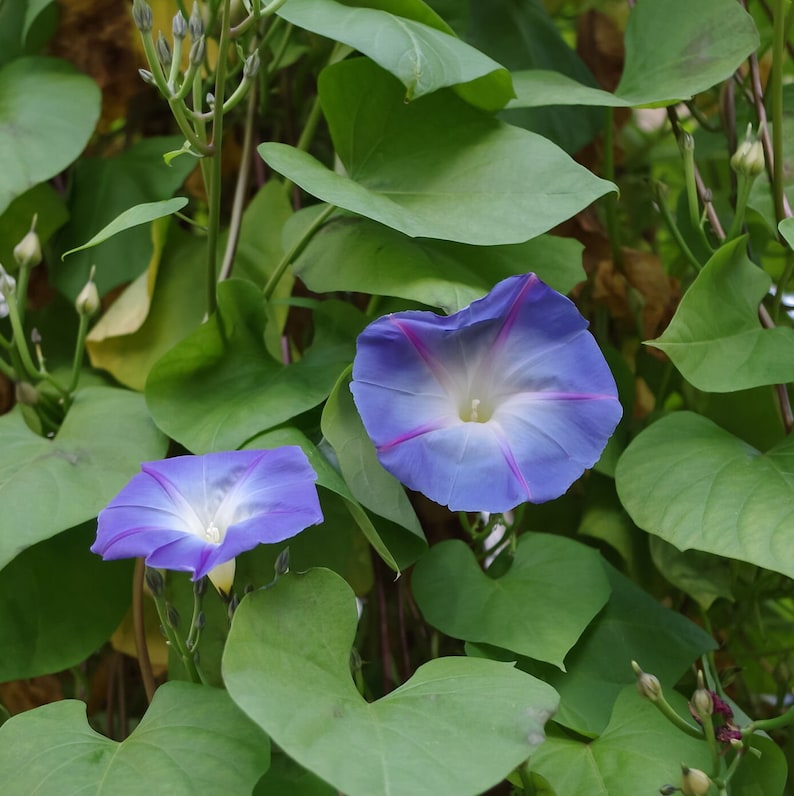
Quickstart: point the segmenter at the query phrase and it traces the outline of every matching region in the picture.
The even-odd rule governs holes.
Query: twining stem
[[[781,413],[781,417],[784,425],[785,434],[789,434],[794,428],[794,415],[788,393],[786,384],[776,384],[775,389]],[[770,314],[764,305],[760,303],[758,311],[760,321],[762,326],[768,329],[775,328],[775,324]]]
[[[310,225],[305,230],[303,234],[300,238],[283,257],[274,270],[263,289],[263,294],[266,300],[270,298],[284,273],[292,261],[302,250],[309,241],[315,232],[321,227],[332,213],[337,209],[335,205],[329,204],[321,211]]]
[[[132,588],[132,612],[135,646],[145,692],[148,704],[151,704],[156,687],[146,636],[143,608],[144,588],[144,576],[145,566],[144,559],[138,558],[135,565]]]
[[[73,393],[77,387],[85,352],[85,341],[90,320],[90,316],[84,313],[80,313],[78,333],[73,360],[71,377],[67,390],[69,394]]]
[[[702,269],[702,265],[691,250],[679,229],[675,220],[667,207],[661,188],[659,186],[656,191],[656,204],[668,229],[683,255],[698,272]]]
[[[794,724],[794,706],[792,706],[786,712],[779,716],[774,718],[757,720],[750,723],[747,728],[743,729],[743,736],[749,733],[762,732],[767,732],[787,727]]]
[[[773,174],[772,184],[776,218],[778,222],[787,217],[784,201],[783,150],[783,63],[787,24],[787,20],[785,12],[785,0],[775,0],[773,24],[773,49],[771,75],[771,86],[772,96],[771,100],[773,124],[772,128]]]
[[[212,134],[213,157],[211,163],[208,190],[209,214],[207,248],[207,311],[209,316],[214,312],[216,305],[216,277],[217,244],[220,226],[222,169],[222,160],[221,156],[223,129],[223,109],[229,41],[229,32],[230,0],[223,0],[221,15],[221,29],[215,78],[215,102],[213,115]]]
[[[255,81],[249,93],[245,119],[244,136],[237,180],[231,212],[227,242],[224,257],[218,277],[218,281],[223,281],[230,276],[236,253],[239,240],[253,149],[254,132],[258,94]]]
[[[620,231],[617,215],[617,196],[611,192],[606,198],[606,220],[608,235],[615,267],[620,270],[622,266],[622,255]],[[603,140],[604,151],[603,158],[603,178],[614,182],[615,175],[614,156],[614,113],[612,108],[608,107],[605,111],[605,120]]]
[[[741,172],[738,176],[737,197],[735,207],[735,213],[730,227],[727,233],[726,239],[730,240],[737,236],[741,233],[746,211],[746,207],[753,181],[749,176]]]

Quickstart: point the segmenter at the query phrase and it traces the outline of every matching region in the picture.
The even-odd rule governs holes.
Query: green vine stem
[[[263,289],[263,294],[266,300],[271,297],[279,281],[292,261],[302,250],[314,234],[325,222],[332,214],[337,209],[335,205],[329,204],[322,210],[306,229],[300,238],[283,257],[274,270]]]
[[[773,124],[772,130],[773,174],[772,184],[776,218],[778,222],[791,215],[791,210],[787,212],[784,203],[783,139],[783,63],[788,19],[785,12],[786,0],[775,0],[773,23],[773,48],[771,78],[771,88],[772,94],[771,101]]]
[[[622,252],[620,230],[617,214],[617,196],[611,192],[605,199],[606,224],[614,265],[618,270],[622,270]],[[605,119],[603,139],[604,152],[603,157],[603,175],[604,179],[614,182],[615,175],[614,156],[614,108],[608,107],[605,112]]]
[[[150,705],[156,688],[146,636],[143,607],[144,591],[144,574],[145,568],[144,559],[138,558],[135,565],[132,588],[132,614],[136,652],[147,701]]]

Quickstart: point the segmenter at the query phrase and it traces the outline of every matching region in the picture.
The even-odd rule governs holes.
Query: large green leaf
[[[224,680],[233,699],[288,755],[350,796],[396,793],[417,796],[475,796],[495,784],[543,742],[543,725],[556,706],[557,698],[552,688],[504,663],[463,658],[440,658],[421,666],[409,681],[375,703],[367,703],[355,688],[349,669],[350,652],[356,631],[357,615],[353,593],[344,581],[329,570],[315,569],[303,575],[282,577],[274,588],[249,594],[236,611],[223,660]]]
[[[790,542],[790,529],[794,520],[794,438],[788,437],[764,454],[703,417],[689,412],[677,412],[655,423],[641,433],[626,450],[618,464],[616,482],[621,501],[638,526],[661,537],[681,550],[695,549],[741,560],[794,577],[794,549]]]
[[[794,330],[782,326],[771,329],[762,329],[758,317],[759,303],[769,290],[771,279],[766,273],[751,262],[746,255],[746,240],[742,238],[722,246],[708,262],[684,296],[669,326],[660,337],[647,343],[666,353],[688,381],[702,391],[729,392],[764,385],[794,381]]]
[[[630,662],[637,659],[646,670],[653,672],[666,687],[672,687],[700,655],[716,646],[712,638],[700,628],[680,614],[665,607],[633,582],[610,565],[605,565],[612,592],[606,606],[591,623],[565,660],[567,672],[562,672],[553,666],[524,658],[518,658],[518,666],[552,686],[560,694],[561,704],[554,721],[582,735],[595,737],[604,731],[612,713],[615,701],[624,687],[636,681]],[[515,660],[515,654],[506,650],[467,644],[467,652],[500,660]]]
[[[0,213],[15,198],[39,183],[50,178],[70,165],[82,151],[92,133],[100,111],[100,92],[95,83],[66,62],[52,58],[30,57],[17,59],[0,70],[0,174]]]
[[[365,54],[400,80],[405,87],[405,100],[412,100],[442,88],[470,82],[489,75],[488,92],[480,92],[472,99],[479,99],[482,106],[492,110],[500,108],[514,95],[509,74],[502,65],[454,36],[449,30],[411,19],[399,12],[327,0],[291,0],[277,12],[282,17],[296,25],[344,43]]]
[[[106,641],[118,625],[129,607],[132,561],[106,562],[88,550],[95,536],[95,524],[90,522],[27,549],[0,572],[0,670],[0,682],[62,671],[83,661]]]
[[[315,314],[315,343],[298,363],[285,366],[275,361],[266,350],[264,342],[265,310],[261,291],[250,282],[232,279],[218,285],[218,311],[207,322],[165,354],[152,368],[146,387],[146,401],[156,422],[167,433],[195,453],[237,448],[252,436],[282,423],[322,402],[330,392],[339,375],[353,359],[353,339],[363,322],[352,308],[328,301]],[[340,319],[343,324],[353,323],[356,332],[337,326]]]
[[[141,396],[124,390],[100,387],[90,387],[79,391],[55,439],[42,438],[28,428],[20,412],[16,410],[0,418],[0,448],[4,454],[0,463],[0,504],[3,508],[0,524],[0,569],[25,549],[60,532],[93,518],[138,470],[140,462],[159,458],[165,454],[167,442],[153,424]]]
[[[139,141],[127,150],[111,157],[81,159],[75,167],[69,205],[71,216],[69,223],[59,232],[54,241],[59,253],[78,247],[132,206],[165,200],[179,188],[195,165],[194,158],[177,158],[169,167],[163,162],[162,153],[181,144],[182,138],[166,137],[153,137]],[[146,271],[154,250],[150,226],[139,226],[123,231],[93,248],[77,252],[52,269],[52,277],[59,290],[72,300],[86,283],[92,264],[97,266],[95,281],[101,294],[138,276]]]
[[[0,779],[6,796],[120,796],[147,796],[164,793],[174,796],[248,796],[269,764],[269,738],[239,710],[223,690],[174,681],[161,686],[140,723],[126,740],[118,744],[93,730],[86,720],[84,703],[74,700],[55,702],[14,717],[0,727]]]
[[[353,496],[362,506],[396,524],[396,533],[388,525],[380,528],[380,536],[400,569],[411,565],[427,546],[421,526],[402,484],[384,469],[378,461],[374,445],[366,433],[353,401],[349,386],[349,374],[345,373],[336,384],[325,405],[321,423],[323,433],[332,450],[341,473]]]
[[[318,292],[351,291],[400,297],[438,307],[451,314],[487,293],[496,282],[509,276],[534,271],[544,282],[565,295],[584,277],[581,261],[581,244],[574,240],[545,235],[521,244],[481,247],[429,239],[413,239],[397,231],[360,217],[343,216],[336,218],[320,229],[295,263],[294,271],[311,290]]]
[[[710,758],[707,744],[683,733],[675,727],[649,702],[639,696],[634,686],[629,686],[620,693],[609,726],[599,738],[591,742],[582,742],[559,732],[550,731],[545,744],[531,757],[530,768],[545,777],[560,796],[635,796],[642,794],[657,794],[663,785],[680,780],[682,761],[692,768],[710,770]],[[685,701],[676,694],[667,694],[673,705],[683,716],[689,715]]]
[[[623,107],[651,104],[671,104],[690,97],[730,77],[734,71],[759,45],[759,36],[753,20],[735,0],[698,0],[697,4],[686,0],[639,0],[629,19],[625,35],[626,58],[621,80],[614,94],[586,86],[564,75],[546,70],[525,71],[513,74],[517,97],[508,107],[529,107],[564,104]]]
[[[401,84],[370,61],[357,58],[330,66],[321,73],[319,85],[320,96],[336,149],[348,175],[337,174],[306,153],[280,143],[265,143],[257,150],[270,166],[322,200],[380,222],[413,237],[428,237],[484,245],[520,243],[547,231],[611,190],[615,186],[592,175],[545,138],[501,122],[472,108],[446,89],[406,105]]]
[[[416,563],[411,582],[414,596],[426,620],[447,635],[465,640],[492,644],[532,658],[551,663],[564,670],[563,659],[607,601],[610,588],[597,552],[581,544],[563,537],[544,534],[526,534],[521,537],[509,571],[498,578],[492,578],[482,571],[471,549],[460,540],[448,540],[435,545]]]

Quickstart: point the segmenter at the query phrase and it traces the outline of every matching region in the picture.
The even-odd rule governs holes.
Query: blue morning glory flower
[[[570,300],[548,287],[534,273],[511,277],[497,284],[489,294],[447,318],[425,311],[400,312],[375,320],[358,338],[351,388],[357,408],[383,467],[406,485],[453,510],[504,512],[524,502],[544,502],[562,495],[579,476],[596,462],[622,415],[614,379],[583,317]]]
[[[135,476],[98,516],[97,538],[91,550],[107,559],[144,557],[149,567],[191,572],[194,581],[208,575],[217,588],[229,594],[234,572],[234,560],[237,555],[262,543],[280,542],[323,520],[315,483],[317,476],[302,450],[295,445],[271,450],[247,450],[183,456],[141,464],[142,472]]]

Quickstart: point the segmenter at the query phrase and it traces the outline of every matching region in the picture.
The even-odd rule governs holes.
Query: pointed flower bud
[[[285,547],[279,554],[275,562],[274,566],[276,577],[279,577],[288,573],[290,565],[290,556],[289,547]]]
[[[155,568],[147,567],[146,566],[144,576],[145,582],[151,593],[155,598],[160,596],[164,593],[165,584],[163,576],[161,572]]]
[[[682,763],[682,771],[681,790],[684,796],[704,796],[708,793],[711,783],[710,778],[701,770],[690,768]]]
[[[93,280],[95,269],[93,265],[91,271],[88,281],[78,295],[75,301],[75,308],[79,315],[91,317],[100,309],[100,299],[96,285]]]
[[[156,81],[151,71],[141,68],[138,71],[140,76],[144,82],[150,85],[155,86],[157,85]]]
[[[204,62],[206,48],[205,37],[203,35],[196,39],[191,46],[189,56],[190,65],[199,66]]]
[[[151,7],[146,0],[133,0],[132,13],[135,25],[141,33],[151,32],[153,24],[153,15]]]
[[[662,687],[657,677],[651,674],[644,672],[639,666],[636,661],[632,661],[632,666],[636,675],[636,684],[639,694],[652,702],[658,701],[662,694]]]
[[[697,717],[702,718],[711,716],[714,711],[714,701],[710,691],[705,688],[704,680],[702,671],[699,671],[697,679],[698,683],[698,687],[693,694],[691,702],[692,707]]]
[[[256,76],[260,66],[260,58],[258,50],[255,50],[246,60],[244,64],[243,73],[244,79],[251,80]]]
[[[677,792],[679,788],[671,784],[666,784],[660,788],[659,793],[663,796],[671,796]]]
[[[206,102],[210,110],[214,110],[215,102],[215,95],[211,92],[206,93]]]
[[[764,153],[762,143],[757,136],[752,135],[752,126],[748,125],[744,141],[740,144],[730,161],[731,166],[736,173],[743,174],[748,177],[754,178],[764,170],[765,164]]]
[[[35,231],[37,216],[34,215],[30,230],[14,248],[13,253],[15,260],[20,267],[30,266],[35,267],[41,262],[42,258],[41,246],[38,236]]]
[[[167,604],[166,609],[166,617],[170,627],[174,629],[178,629],[180,620],[180,615],[177,609],[171,604]]]
[[[156,43],[156,50],[158,58],[163,67],[169,67],[172,61],[172,55],[170,47],[162,32],[160,30]]]
[[[172,35],[174,39],[184,39],[188,31],[188,25],[187,21],[181,12],[177,12],[173,18],[172,23]]]
[[[197,40],[204,35],[204,24],[197,3],[194,2],[188,26],[191,38],[195,42]]]

